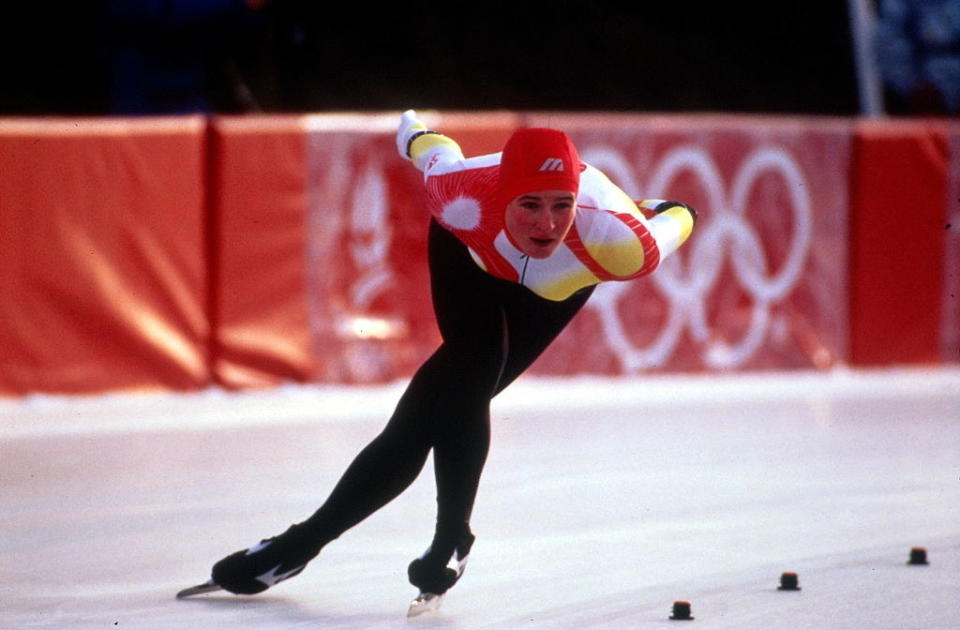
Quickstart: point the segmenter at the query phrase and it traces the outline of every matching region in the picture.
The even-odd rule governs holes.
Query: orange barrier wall
[[[211,131],[211,191],[210,198],[211,286],[209,308],[213,330],[211,346],[211,373],[218,384],[229,387],[260,386],[287,380],[309,381],[313,369],[304,293],[306,269],[304,238],[304,221],[306,204],[305,131],[299,116],[269,118],[226,118],[213,120]]]
[[[855,159],[852,170],[850,289],[850,353],[853,364],[869,366],[902,363],[933,363],[941,360],[941,320],[944,308],[945,257],[947,214],[947,172],[950,159],[945,125],[931,122],[862,122],[857,125]]]
[[[159,387],[191,390],[209,383],[207,363],[206,268],[204,240],[205,174],[205,124],[202,118],[127,121],[79,120],[0,120],[0,394],[24,394],[34,392],[88,392],[124,388]]]
[[[380,382],[408,376],[439,342],[430,310],[426,255],[426,214],[420,175],[395,154],[395,115],[309,115],[121,120],[0,120],[0,395],[140,388],[259,387],[285,382]],[[702,212],[696,233],[679,255],[648,279],[604,285],[566,332],[531,370],[540,374],[633,374],[651,370],[702,371],[928,363],[960,360],[960,308],[957,304],[960,262],[960,126],[945,123],[725,116],[423,114],[428,124],[457,138],[467,155],[494,152],[520,124],[566,128],[584,155],[635,197],[672,197],[690,202]]]

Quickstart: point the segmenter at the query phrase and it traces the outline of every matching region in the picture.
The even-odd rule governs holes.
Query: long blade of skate
[[[183,590],[177,593],[176,598],[181,599],[201,594],[217,591],[223,588],[211,580],[206,582]]]
[[[437,610],[442,602],[444,595],[440,594],[427,593],[421,592],[411,603],[408,610],[408,618],[418,616],[425,613]]]

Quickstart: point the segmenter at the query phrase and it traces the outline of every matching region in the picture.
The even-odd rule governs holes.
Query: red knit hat
[[[583,169],[576,148],[565,133],[554,129],[538,128],[528,128],[515,131],[503,149],[499,172],[499,197],[504,207],[512,200],[524,193],[543,190],[560,190],[578,193],[580,173]]]

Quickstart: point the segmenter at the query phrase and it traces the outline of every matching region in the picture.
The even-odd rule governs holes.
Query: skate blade
[[[412,618],[438,609],[442,602],[444,595],[440,594],[426,593],[421,593],[411,603],[409,607],[407,617]]]
[[[182,599],[201,594],[222,590],[222,588],[211,580],[208,582],[182,590],[176,594],[176,599]]]

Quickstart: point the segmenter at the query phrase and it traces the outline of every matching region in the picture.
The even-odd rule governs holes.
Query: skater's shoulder
[[[424,171],[427,178],[464,172],[477,171],[495,171],[500,163],[501,153],[485,154],[467,158],[460,155],[444,156],[438,153],[433,161],[429,161],[425,164]]]

